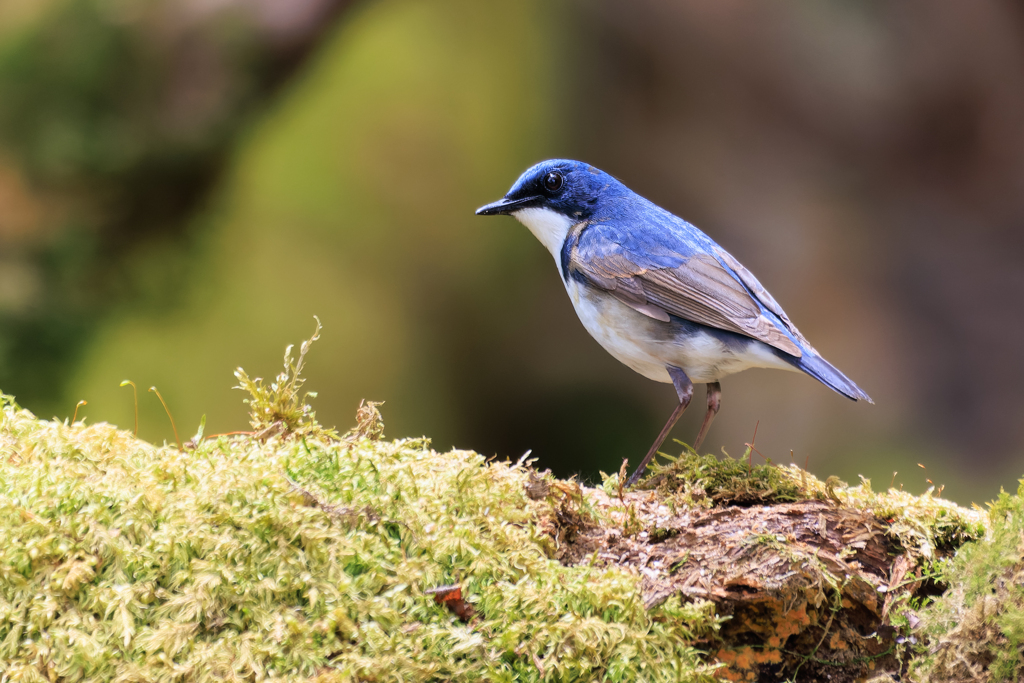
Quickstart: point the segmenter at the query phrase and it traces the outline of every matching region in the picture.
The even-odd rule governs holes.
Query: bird
[[[554,257],[557,269],[579,319],[593,338],[616,359],[648,379],[673,385],[679,401],[655,441],[626,484],[635,485],[691,401],[695,384],[707,384],[707,411],[692,448],[699,449],[721,405],[721,378],[749,368],[772,368],[806,373],[849,400],[873,402],[868,395],[813,348],[772,296],[746,267],[697,227],[635,193],[615,177],[584,162],[552,158],[529,167],[500,200],[480,207],[475,213],[482,216],[509,215],[521,222]]]

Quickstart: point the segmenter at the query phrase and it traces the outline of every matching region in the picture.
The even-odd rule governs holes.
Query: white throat
[[[522,209],[511,214],[529,229],[533,234],[552,255],[555,259],[556,263],[560,263],[560,253],[567,234],[574,223],[572,219],[562,214],[547,208],[532,207]]]

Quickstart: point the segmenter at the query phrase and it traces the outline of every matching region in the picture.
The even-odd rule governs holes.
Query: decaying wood
[[[899,670],[894,644],[894,631],[885,621],[895,596],[918,590],[922,583],[914,580],[919,558],[909,556],[886,536],[887,524],[869,511],[838,506],[833,502],[816,500],[746,507],[686,508],[673,512],[655,491],[629,492],[613,498],[600,489],[582,488],[588,503],[618,524],[586,526],[553,534],[560,541],[559,560],[568,565],[587,563],[625,567],[642,574],[643,600],[652,609],[676,594],[683,600],[710,600],[725,618],[718,641],[706,643],[709,652],[728,666],[720,673],[735,680],[828,680],[836,682],[861,680],[875,672]]]

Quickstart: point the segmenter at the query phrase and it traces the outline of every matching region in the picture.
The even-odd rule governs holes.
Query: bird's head
[[[585,163],[569,160],[555,159],[540,162],[523,173],[502,199],[477,209],[476,215],[512,215],[529,228],[534,234],[556,257],[571,226],[591,218],[603,205],[627,194],[629,190],[613,177]]]

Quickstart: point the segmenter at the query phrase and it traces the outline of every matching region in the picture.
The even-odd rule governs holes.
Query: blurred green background
[[[1024,471],[1024,83],[1024,10],[1010,2],[783,3],[542,2],[255,0],[129,2],[125,0],[8,0],[0,6],[0,387],[41,416],[68,417],[82,398],[80,417],[132,427],[133,403],[126,377],[140,386],[141,437],[157,441],[173,438],[160,404],[145,388],[158,386],[186,439],[206,414],[208,433],[246,428],[246,413],[231,373],[240,364],[252,375],[276,375],[284,346],[310,336],[316,314],[325,325],[306,372],[320,421],[347,429],[361,398],[381,400],[389,437],[429,435],[440,450],[458,446],[513,459],[531,448],[540,466],[589,478],[642,456],[675,401],[673,389],[641,378],[603,352],[578,323],[547,252],[513,219],[477,219],[472,210],[501,196],[527,165],[556,155],[584,159],[614,174],[642,194],[702,227],[757,274],[819,350],[873,396],[876,406],[850,403],[806,376],[753,370],[724,380],[724,405],[705,447],[739,456],[757,428],[757,450],[776,461],[806,463],[817,475],[898,483],[920,492],[932,481],[958,502],[986,501]],[[703,411],[692,410],[673,435],[692,440]]]

